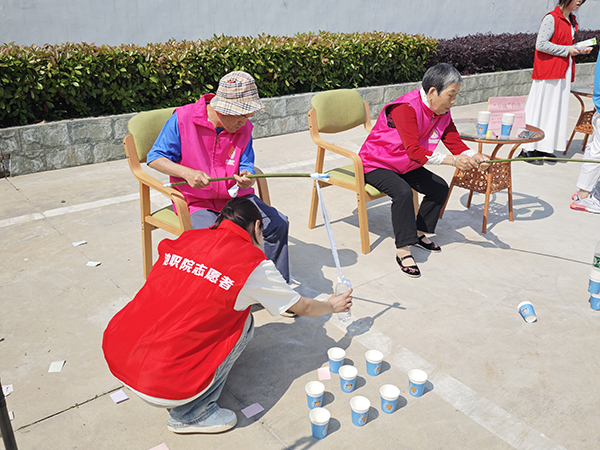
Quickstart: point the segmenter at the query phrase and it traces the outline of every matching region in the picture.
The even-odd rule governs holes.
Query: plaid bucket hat
[[[242,71],[235,71],[226,75],[220,80],[218,89],[215,96],[210,103],[211,107],[222,114],[229,115],[245,115],[259,110],[265,108],[259,97],[257,87],[253,78],[250,74]]]

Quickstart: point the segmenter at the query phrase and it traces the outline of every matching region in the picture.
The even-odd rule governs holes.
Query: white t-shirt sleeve
[[[275,267],[273,262],[269,260],[264,260],[253,271],[248,278],[245,284],[239,293],[234,308],[237,311],[242,311],[254,304],[260,303],[271,315],[276,316],[284,312],[300,300],[301,296],[290,287],[285,281],[280,273]]]

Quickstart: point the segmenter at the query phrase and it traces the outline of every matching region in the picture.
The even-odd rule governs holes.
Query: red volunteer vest
[[[206,388],[214,377],[215,370],[225,359],[240,338],[250,308],[240,312],[233,309],[239,292],[252,272],[265,257],[264,253],[253,244],[247,232],[231,221],[224,220],[218,228],[185,231],[177,240],[165,239],[159,244],[159,258],[153,267],[146,282],[135,298],[113,317],[104,332],[103,351],[110,370],[115,377],[138,392],[161,399],[180,400],[192,397]]]
[[[224,130],[217,135],[215,128],[208,119],[206,106],[214,96],[214,94],[203,95],[196,103],[186,105],[176,110],[181,141],[181,165],[206,172],[209,178],[228,177],[239,173],[239,167],[240,159],[251,138],[253,126],[249,120],[241,129],[234,133],[230,133]],[[210,209],[219,212],[231,198],[227,190],[237,183],[233,180],[211,182],[205,189],[195,189],[185,185],[176,187],[183,193],[192,213],[200,209]],[[238,197],[246,196],[254,193],[253,188],[238,191]],[[170,177],[172,182],[185,181],[177,177]]]
[[[534,64],[532,79],[538,80],[561,79],[565,77],[572,56],[562,57],[556,56],[541,52],[535,49]],[[563,14],[558,6],[549,14],[554,17],[555,29],[550,42],[559,45],[564,45],[569,46],[573,44],[572,29],[571,23]],[[571,82],[575,80],[575,64],[573,64]],[[577,33],[578,25],[573,14],[575,25],[575,33]]]

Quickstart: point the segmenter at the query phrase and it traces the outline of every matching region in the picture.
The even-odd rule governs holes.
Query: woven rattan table
[[[593,87],[571,87],[571,92],[578,100],[581,106],[581,113],[571,135],[566,148],[563,154],[566,154],[570,146],[576,132],[584,133],[585,135],[582,145],[582,151],[584,151],[589,137],[593,132],[593,129],[591,121],[596,110],[593,106],[591,110],[585,110],[585,105],[582,97],[592,98],[593,92]]]
[[[482,233],[486,233],[487,221],[490,195],[505,189],[508,189],[508,200],[509,220],[513,222],[512,182],[510,161],[491,164],[488,170],[483,171],[478,168],[465,171],[456,169],[449,188],[448,197],[440,213],[441,219],[453,188],[458,187],[466,189],[470,191],[466,207],[469,209],[474,191],[485,194],[485,202],[482,229]],[[488,139],[476,133],[476,119],[456,119],[454,122],[463,141],[478,142],[478,152],[483,153],[483,144],[493,144],[494,148],[489,159],[496,159],[499,151],[504,145],[512,145],[511,149],[506,159],[510,159],[519,146],[526,143],[538,141],[544,138],[544,133],[541,129],[526,124],[526,130],[534,134],[528,137],[519,137],[524,128],[513,128],[510,136],[506,138],[494,138]]]

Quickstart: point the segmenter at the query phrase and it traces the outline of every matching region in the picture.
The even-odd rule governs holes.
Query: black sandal
[[[400,258],[396,255],[396,260],[402,271],[402,272],[411,277],[416,278],[420,277],[421,275],[420,271],[417,265],[416,264],[411,266],[404,266],[402,262],[404,260],[408,258],[412,258],[412,254],[411,256],[410,254]]]
[[[433,242],[427,243],[423,242],[424,235],[419,237],[418,238],[418,242],[414,244],[413,245],[432,252],[441,252],[442,250],[440,246]]]

